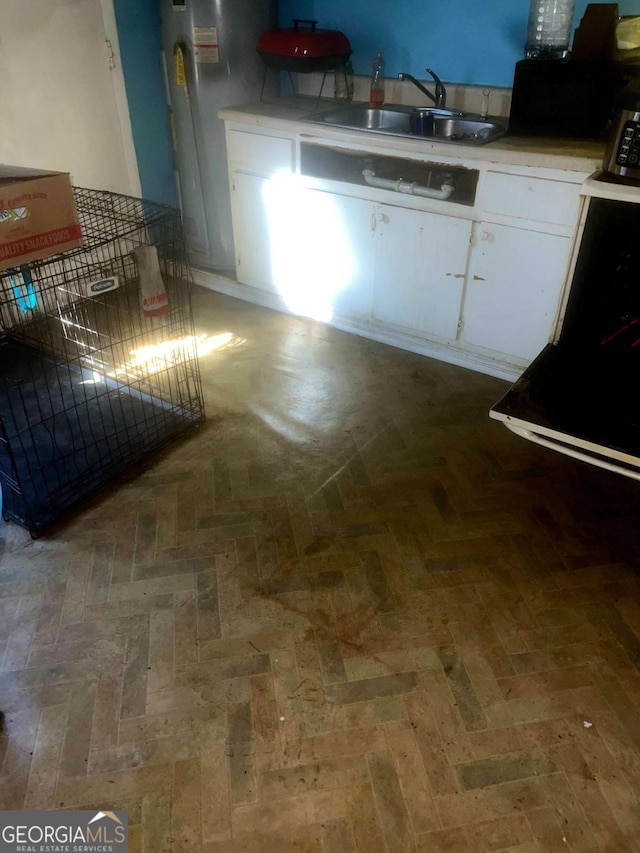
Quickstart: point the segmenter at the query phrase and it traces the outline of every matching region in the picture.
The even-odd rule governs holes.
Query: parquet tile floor
[[[536,448],[488,419],[487,410],[507,386],[501,381],[198,289],[194,298],[198,329],[216,348],[202,358],[207,425],[156,460],[142,475],[103,496],[52,534],[34,542],[16,525],[4,525],[0,563],[0,705],[6,720],[0,743],[0,806],[4,808],[123,808],[129,811],[132,853],[288,853],[406,853],[485,851],[639,851],[640,841],[640,485]]]

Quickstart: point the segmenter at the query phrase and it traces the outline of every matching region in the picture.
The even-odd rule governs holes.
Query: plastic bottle
[[[568,52],[574,10],[575,0],[531,0],[530,5],[525,56],[530,59],[541,58],[564,58]]]
[[[369,103],[371,107],[383,107],[385,100],[385,63],[382,51],[378,51],[375,55],[372,68],[371,79],[370,96]]]
[[[343,67],[335,70],[334,77],[334,98],[338,100],[349,101],[353,101],[354,87],[354,70],[351,61],[347,61]]]

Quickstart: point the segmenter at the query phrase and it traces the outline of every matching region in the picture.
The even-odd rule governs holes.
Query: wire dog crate
[[[122,476],[124,472],[205,419],[191,308],[190,281],[178,209],[108,192],[74,188],[74,193],[85,246],[0,274],[0,477],[4,520],[14,520],[36,535],[98,490]],[[165,312],[151,317],[142,310],[139,251],[156,253],[168,304]]]

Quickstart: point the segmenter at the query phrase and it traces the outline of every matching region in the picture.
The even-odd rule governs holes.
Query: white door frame
[[[125,158],[125,166],[131,195],[141,197],[142,193],[137,159],[134,142],[129,108],[119,45],[119,41],[113,0],[100,0],[101,5],[105,36],[110,44],[111,53],[112,77],[115,100],[119,119],[119,124]],[[105,44],[105,52],[110,45]]]

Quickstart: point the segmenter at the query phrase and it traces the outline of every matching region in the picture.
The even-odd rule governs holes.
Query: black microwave
[[[625,86],[635,77],[640,77],[640,67],[608,61],[533,59],[516,62],[509,122],[509,134],[521,136],[547,136],[583,139],[604,139],[610,127],[616,98]]]

